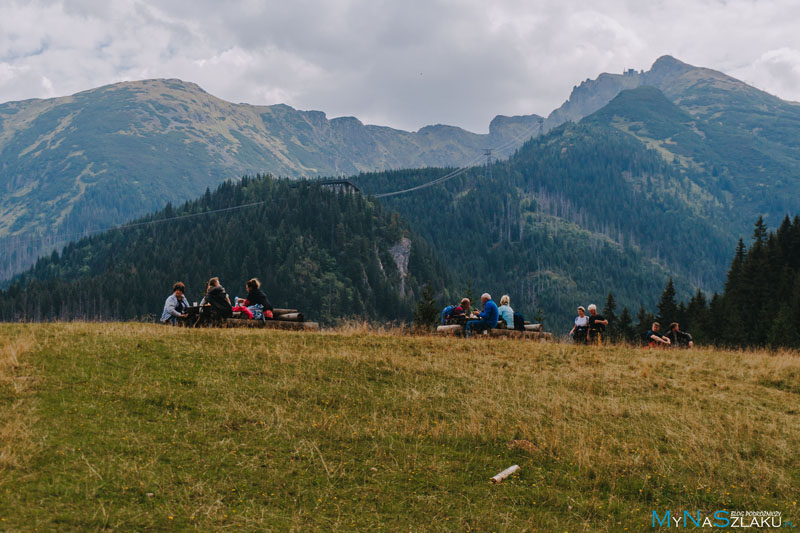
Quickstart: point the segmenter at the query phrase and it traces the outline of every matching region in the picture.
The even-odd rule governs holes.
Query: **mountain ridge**
[[[288,177],[341,176],[371,170],[428,166],[457,166],[476,162],[488,145],[508,144],[505,156],[526,139],[517,137],[526,130],[535,133],[542,118],[535,115],[494,119],[489,134],[475,134],[454,126],[434,125],[412,132],[376,125],[365,125],[356,117],[329,117],[322,111],[301,111],[284,104],[265,106],[229,103],[208,93],[196,84],[175,79],[121,82],[59,98],[27,100],[0,104],[0,207],[0,247],[4,252],[0,266],[1,279],[31,264],[44,248],[18,244],[32,237],[78,233],[115,225],[158,209],[177,198],[191,198],[229,178],[265,172]]]

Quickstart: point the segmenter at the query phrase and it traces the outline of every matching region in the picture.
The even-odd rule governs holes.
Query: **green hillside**
[[[769,510],[781,511],[784,523],[798,520],[797,488],[800,483],[800,416],[796,399],[800,386],[800,360],[796,354],[701,349],[669,351],[616,347],[591,348],[513,340],[463,340],[388,334],[366,330],[321,333],[163,328],[152,324],[0,324],[0,529],[11,531],[175,531],[570,531],[615,532],[652,530],[653,510],[663,517],[666,511]],[[522,469],[503,484],[491,485],[488,478],[516,463]]]
[[[576,122],[597,112],[604,118],[621,117],[614,125],[657,147],[670,163],[674,158],[682,165],[691,166],[700,174],[705,174],[706,185],[721,190],[735,217],[733,223],[737,231],[744,231],[753,220],[762,214],[770,225],[778,225],[785,214],[797,211],[800,192],[800,104],[785,101],[720,72],[687,64],[669,56],[658,58],[648,72],[629,71],[621,75],[603,74],[595,80],[587,80],[575,88],[569,100],[549,116],[544,125],[545,132],[568,120]],[[649,85],[661,91],[678,109],[670,108],[649,89],[626,96],[622,92]],[[614,108],[599,111],[609,103]],[[656,111],[665,111],[667,118]]]
[[[105,233],[70,244],[61,252],[39,260],[33,269],[18,277],[6,291],[0,291],[0,320],[93,319],[131,318],[159,314],[174,282],[181,279],[187,286],[187,299],[200,301],[208,278],[218,275],[231,296],[245,296],[245,281],[258,276],[273,306],[298,308],[310,318],[328,322],[344,316],[363,316],[376,320],[409,319],[422,284],[429,281],[440,287],[447,285],[448,274],[424,241],[408,229],[406,223],[359,194],[335,193],[318,185],[261,177],[222,184],[216,191],[179,207],[169,207],[135,223],[132,228]],[[232,207],[255,204],[243,209],[228,211]]]
[[[477,168],[435,187],[381,199],[388,207],[398,211],[435,249],[461,280],[461,292],[470,278],[479,291],[488,290],[494,295],[511,294],[513,307],[530,317],[541,309],[554,331],[568,330],[576,307],[594,302],[601,307],[609,291],[635,315],[641,304],[652,310],[669,277],[675,277],[681,298],[686,298],[698,287],[715,290],[721,287],[736,239],[724,223],[726,210],[717,197],[706,192],[683,167],[666,162],[660,152],[613,127],[587,122],[565,125],[527,143],[507,161],[494,163],[491,168]],[[445,171],[426,169],[364,174],[355,179],[367,194],[401,189],[433,180]]]
[[[30,265],[42,249],[71,240],[89,230],[113,226],[164,207],[167,202],[177,203],[199,196],[206,188],[245,174],[268,173],[291,177],[350,174],[368,170],[465,164],[480,156],[482,148],[506,143],[511,151],[537,130],[540,118],[534,115],[521,117],[497,117],[491,124],[489,134],[474,134],[455,127],[438,125],[411,132],[364,124],[352,116],[329,119],[320,111],[299,111],[285,105],[263,106],[230,103],[210,95],[196,85],[178,80],[150,80],[115,84],[61,98],[3,103],[0,109],[0,280]]]
[[[786,214],[797,209],[800,196],[800,146],[796,146],[796,137],[800,129],[800,107],[785,103],[783,111],[770,118],[766,118],[754,98],[742,98],[741,108],[735,111],[713,103],[730,100],[727,96],[708,92],[683,99],[680,106],[673,104],[657,89],[645,86],[622,92],[604,108],[584,119],[588,122],[610,124],[636,137],[660,152],[666,160],[681,165],[703,189],[727,204],[736,224],[748,223],[761,214],[775,224]],[[714,114],[690,113],[701,102],[708,103]],[[792,122],[797,130],[790,132]]]

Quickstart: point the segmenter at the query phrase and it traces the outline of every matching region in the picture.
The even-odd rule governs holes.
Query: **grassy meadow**
[[[357,328],[316,334],[263,330],[187,330],[143,324],[0,324],[0,531],[95,530],[178,530],[573,531],[650,531],[652,510],[782,510],[784,520],[800,521],[797,504],[800,481],[800,355],[791,352],[651,351],[628,347],[581,347],[516,340],[415,337]],[[488,478],[514,463],[522,470],[500,485],[491,485]]]

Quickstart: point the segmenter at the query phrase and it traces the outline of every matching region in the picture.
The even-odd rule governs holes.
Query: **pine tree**
[[[787,303],[781,309],[776,318],[772,323],[768,338],[768,343],[772,348],[791,347],[796,347],[800,346],[800,335],[797,328],[793,310]]]
[[[606,335],[609,339],[615,342],[619,340],[618,321],[616,314],[616,302],[611,291],[609,291],[604,308],[603,308],[602,313],[605,319],[609,322]]]
[[[753,239],[754,241],[753,246],[759,247],[764,245],[766,241],[768,232],[767,227],[764,221],[762,216],[759,216],[754,228]]]
[[[618,321],[617,332],[618,330],[619,340],[630,342],[636,342],[636,330],[633,324],[633,320],[627,307],[624,306]]]
[[[475,307],[477,302],[475,298],[473,286],[471,277],[467,281],[467,285],[465,291],[465,297],[469,300],[472,307]],[[465,310],[469,315],[469,310]]]
[[[692,334],[696,343],[706,343],[710,341],[710,335],[708,331],[708,309],[706,299],[703,293],[698,289],[697,293],[691,299],[686,311],[687,317],[685,324],[681,324],[681,328]]]
[[[637,315],[636,336],[640,340],[644,338],[647,332],[652,326],[656,319],[654,315],[646,310],[644,306],[642,305]]]
[[[670,278],[662,294],[660,303],[658,305],[658,315],[657,319],[663,328],[667,328],[670,323],[677,321],[678,317],[678,307],[676,303],[675,290],[672,278]]]
[[[436,303],[434,299],[434,291],[429,281],[424,287],[422,293],[421,298],[417,305],[414,315],[414,324],[419,327],[428,329],[435,325],[439,319],[439,311]]]

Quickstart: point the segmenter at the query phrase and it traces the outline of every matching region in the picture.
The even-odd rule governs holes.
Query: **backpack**
[[[523,316],[519,313],[513,313],[513,329],[519,331],[525,331],[525,320]]]
[[[441,325],[446,325],[452,311],[456,306],[452,305],[448,305],[442,310],[441,315]]]

